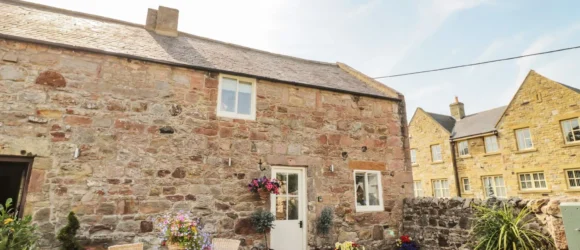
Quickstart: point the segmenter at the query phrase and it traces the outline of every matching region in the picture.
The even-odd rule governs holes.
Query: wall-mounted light
[[[261,157],[258,164],[259,168],[260,171],[264,171],[267,169],[264,167],[262,167],[262,163],[263,164],[261,160]]]
[[[335,165],[331,164],[330,169],[331,172],[334,172],[334,166]]]
[[[232,167],[231,166],[231,158],[229,158],[228,161],[228,166]]]
[[[80,155],[80,148],[76,147],[73,154],[73,159],[77,159]]]

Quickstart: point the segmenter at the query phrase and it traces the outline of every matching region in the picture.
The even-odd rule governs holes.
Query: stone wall
[[[434,198],[411,198],[404,201],[403,215],[404,219],[402,232],[409,235],[419,242],[423,249],[427,250],[468,249],[465,244],[469,242],[469,234],[473,223],[475,219],[474,210],[471,205],[484,205],[488,206],[499,205],[506,203],[519,209],[526,207],[536,216],[536,221],[534,227],[543,229],[545,233],[553,238],[557,248],[562,250],[568,249],[565,234],[563,222],[559,204],[562,202],[578,202],[580,198],[552,198],[530,200],[515,198],[507,200],[498,200],[494,198],[485,200],[468,198],[436,199]]]
[[[263,237],[252,233],[247,218],[250,213],[262,205],[255,195],[248,193],[246,186],[252,178],[268,175],[271,165],[306,167],[308,200],[308,241],[311,246],[321,246],[339,240],[358,240],[373,250],[384,244],[390,244],[401,228],[403,198],[412,196],[412,180],[409,162],[404,103],[276,83],[257,79],[257,121],[220,118],[216,116],[218,73],[176,67],[116,57],[5,40],[0,41],[0,155],[35,155],[25,212],[31,215],[43,234],[42,246],[55,246],[54,234],[65,224],[65,217],[71,210],[76,212],[81,222],[80,237],[93,243],[142,241],[157,245],[159,241],[148,219],[160,213],[172,210],[189,210],[202,217],[207,229],[213,236],[240,239],[245,250],[262,242]],[[354,206],[353,168],[365,168],[365,161],[381,170],[385,212],[356,213]],[[334,207],[337,215],[332,235],[325,242],[316,236],[314,221],[324,206]],[[257,164],[261,158],[268,170],[261,172]],[[78,147],[81,155],[75,159],[73,154]],[[341,155],[347,153],[346,161]]]

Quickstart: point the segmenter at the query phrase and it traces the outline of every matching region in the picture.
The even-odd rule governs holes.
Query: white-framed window
[[[411,149],[410,151],[411,163],[413,164],[417,164],[417,161],[416,156],[417,150],[415,149]]]
[[[570,188],[580,188],[580,169],[574,169],[570,170],[566,170],[568,183]]]
[[[523,129],[519,129],[515,130],[517,141],[518,149],[521,150],[531,149],[533,148],[533,144],[530,129],[528,128],[521,128]]]
[[[437,180],[432,180],[433,189],[434,195],[434,197],[439,198],[449,198],[450,196],[449,188],[449,184],[447,179],[439,179]]]
[[[441,146],[442,145],[432,145],[431,148],[432,160],[433,162],[437,162],[442,161]]]
[[[466,140],[458,143],[458,148],[459,154],[460,156],[464,156],[469,155],[469,152],[468,141]]]
[[[471,187],[470,183],[469,178],[461,178],[461,181],[464,193],[465,192],[471,192]]]
[[[493,136],[488,136],[484,137],[485,147],[486,153],[491,153],[498,152],[499,150],[498,142],[497,140],[497,136],[495,135],[491,135]]]
[[[217,116],[224,117],[242,119],[255,120],[256,114],[256,80],[254,79],[230,75],[220,74],[219,79]]]
[[[422,185],[421,181],[415,181],[413,182],[414,192],[414,196],[417,197],[422,197],[424,196],[424,192],[422,188]]]
[[[357,212],[374,211],[384,211],[383,202],[382,192],[381,175],[380,171],[358,171],[354,171],[354,184],[355,192],[356,210]]]
[[[574,119],[570,119],[561,121],[561,124],[566,144],[567,143],[569,143],[580,142],[580,118],[572,118]]]
[[[483,186],[485,190],[486,197],[508,198],[507,197],[506,189],[505,185],[504,180],[502,176],[487,176],[482,178],[483,182]]]
[[[545,189],[547,188],[544,173],[542,172],[535,172],[533,173],[525,173],[519,174],[520,186],[521,190]]]

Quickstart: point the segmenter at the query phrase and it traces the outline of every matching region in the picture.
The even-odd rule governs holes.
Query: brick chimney
[[[145,26],[145,29],[149,30],[161,35],[173,37],[178,37],[178,26],[179,10],[162,6],[159,6],[159,10],[152,9],[148,9],[147,18]]]
[[[455,98],[455,102],[451,104],[450,103],[450,108],[451,116],[455,118],[456,120],[460,120],[465,117],[464,103],[459,102],[457,95]]]

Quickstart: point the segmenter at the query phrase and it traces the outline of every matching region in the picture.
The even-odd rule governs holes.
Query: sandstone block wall
[[[568,249],[560,207],[560,202],[577,202],[580,198],[562,198],[526,199],[513,198],[508,200],[498,200],[494,198],[486,200],[466,198],[438,199],[432,198],[414,198],[405,200],[403,207],[403,233],[409,235],[419,242],[421,247],[426,250],[468,249],[465,244],[469,242],[469,233],[476,217],[472,205],[499,206],[506,204],[520,209],[527,207],[536,218],[533,227],[540,228],[548,235],[554,239],[557,249]]]
[[[190,210],[203,219],[212,236],[240,239],[245,250],[262,242],[263,237],[252,233],[247,218],[249,214],[262,205],[255,195],[249,193],[246,186],[252,178],[269,175],[270,165],[306,167],[308,196],[308,242],[312,247],[329,244],[316,235],[314,222],[324,206],[333,206],[337,215],[332,234],[325,240],[331,244],[338,240],[357,240],[372,249],[391,243],[401,228],[403,198],[412,196],[412,179],[407,150],[405,110],[403,103],[289,85],[261,80],[257,80],[257,120],[253,121],[221,118],[216,116],[218,73],[181,68],[122,58],[5,40],[0,40],[0,155],[36,155],[25,210],[39,226],[43,235],[42,246],[55,246],[54,234],[64,225],[68,211],[75,211],[81,222],[80,237],[93,243],[142,241],[154,245],[160,243],[148,219],[160,213],[172,210]],[[356,213],[354,207],[354,179],[349,164],[356,161],[377,162],[383,164],[382,177],[384,212]],[[261,172],[257,164],[261,158],[268,170]],[[76,159],[72,156],[78,147],[81,155]],[[342,152],[349,153],[345,161]]]

